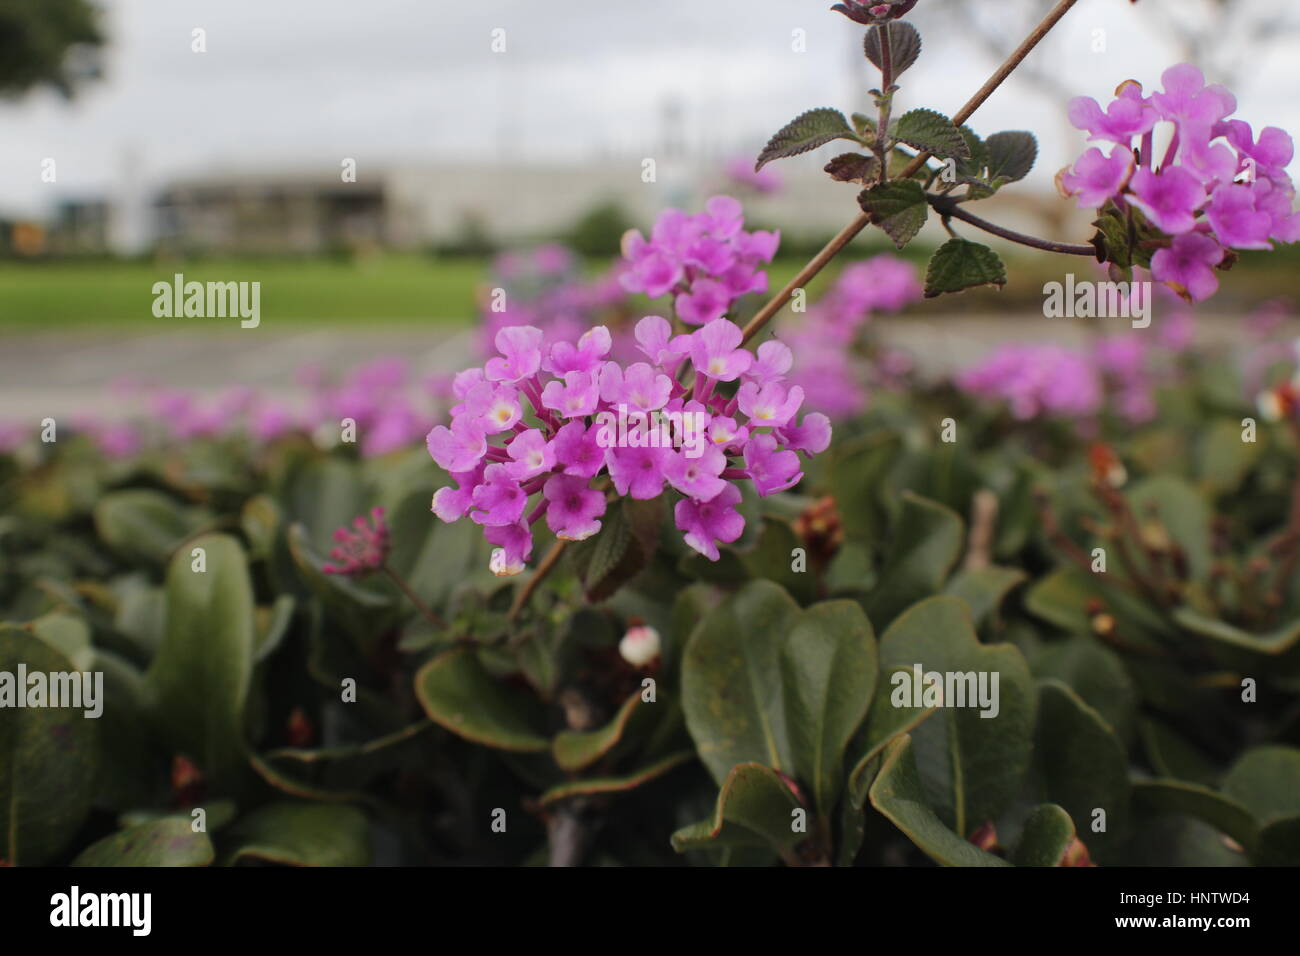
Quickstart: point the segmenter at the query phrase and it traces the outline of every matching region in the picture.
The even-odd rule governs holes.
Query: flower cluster
[[[910,11],[916,4],[918,0],[846,0],[846,2],[834,5],[831,9],[841,13],[858,23],[865,25],[874,25],[900,18]]]
[[[999,347],[987,358],[956,376],[955,383],[962,390],[980,397],[1006,401],[1013,416],[1021,421],[1050,416],[1077,419],[1089,418],[1099,412],[1103,399],[1102,382],[1093,364],[1083,355],[1060,345],[1032,345],[1010,344]]]
[[[828,418],[816,413],[795,419],[805,397],[801,388],[784,384],[794,358],[788,346],[766,341],[755,354],[741,347],[742,331],[728,319],[714,319],[690,334],[674,335],[666,318],[648,315],[637,324],[634,337],[643,360],[626,365],[608,359],[614,342],[605,326],[593,327],[576,340],[544,342],[542,331],[528,325],[503,329],[496,336],[497,356],[456,376],[451,423],[430,430],[426,442],[432,458],[450,474],[455,484],[437,490],[431,510],[446,523],[466,517],[481,525],[494,549],[491,566],[500,575],[518,574],[532,555],[532,526],[543,518],[558,538],[578,542],[600,531],[607,504],[604,488],[611,483],[615,494],[648,501],[670,488],[683,495],[673,514],[688,546],[716,561],[719,543],[734,542],[744,529],[738,480],[750,480],[760,497],[786,490],[803,478],[798,451],[810,456],[825,450],[831,437]],[[663,419],[680,424],[675,433],[654,423]],[[681,381],[688,368],[694,376],[690,387]]]
[[[725,316],[737,300],[748,294],[767,292],[767,275],[758,266],[772,261],[780,242],[779,233],[763,231],[745,232],[742,206],[735,198],[717,195],[707,201],[704,212],[693,216],[676,209],[667,209],[658,217],[648,240],[637,230],[631,230],[623,236],[622,253],[629,266],[621,280],[627,291],[643,293],[652,299],[672,294],[677,316],[688,325],[700,326]]]
[[[1088,132],[1090,140],[1113,145],[1107,154],[1097,147],[1089,148],[1072,167],[1057,175],[1062,194],[1076,197],[1083,208],[1100,208],[1110,202],[1136,207],[1166,238],[1151,259],[1151,275],[1191,301],[1202,301],[1218,290],[1215,269],[1226,263],[1228,249],[1270,249],[1274,240],[1288,243],[1300,240],[1300,215],[1291,210],[1295,189],[1285,169],[1294,155],[1292,137],[1279,128],[1267,127],[1256,138],[1249,123],[1229,118],[1236,110],[1236,98],[1220,85],[1206,85],[1202,72],[1187,63],[1164,71],[1161,91],[1144,97],[1141,85],[1132,80],[1120,86],[1115,99],[1105,110],[1091,97],[1073,99],[1068,112],[1073,126]],[[1155,137],[1172,123],[1172,133],[1159,164],[1156,160]]]
[[[333,537],[337,544],[330,552],[331,563],[322,565],[323,573],[355,577],[365,576],[381,569],[386,562],[390,547],[390,534],[384,519],[384,509],[376,507],[370,512],[370,522],[363,516],[357,516],[350,527],[341,527],[335,530]]]
[[[854,354],[853,347],[862,328],[876,312],[892,312],[921,299],[924,291],[913,265],[888,253],[845,267],[827,295],[809,309],[804,319],[785,336],[786,343],[801,357],[792,381],[804,388],[809,406],[837,420],[859,413],[867,404],[867,387],[874,375],[889,377],[908,362],[904,353],[883,349],[874,366],[869,366]]]

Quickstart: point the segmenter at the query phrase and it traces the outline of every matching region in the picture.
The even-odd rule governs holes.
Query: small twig
[[[417,610],[430,624],[439,629],[444,629],[448,626],[442,619],[417,596],[401,576],[396,573],[389,565],[385,564],[381,568],[398,587]]]
[[[538,587],[558,563],[563,554],[568,542],[563,540],[557,540],[550,550],[540,562],[532,576],[519,591],[508,613],[508,620],[513,622],[518,616]]]
[[[976,570],[988,567],[992,559],[993,539],[998,515],[999,503],[996,494],[988,489],[980,489],[973,495],[971,522],[967,553],[963,564],[964,570]]]
[[[952,197],[932,195],[927,197],[931,206],[946,219],[950,216],[991,234],[1015,243],[1050,252],[1097,258],[1097,248],[1089,244],[1077,244],[1057,242],[1026,235],[988,221],[965,210]]]
[[[826,246],[753,316],[744,329],[743,342],[751,340],[793,296],[796,290],[803,288],[855,237],[871,222],[870,217],[863,212],[841,230]],[[1056,5],[1032,32],[952,118],[954,124],[959,126],[966,122],[974,113],[1010,75],[1078,0],[1060,0]],[[923,167],[932,154],[920,153],[895,179],[907,179]]]

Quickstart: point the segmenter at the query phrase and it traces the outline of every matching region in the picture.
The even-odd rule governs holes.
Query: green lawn
[[[171,264],[132,262],[63,262],[28,264],[0,263],[0,327],[13,329],[100,323],[153,325],[169,322],[220,322],[224,319],[161,319],[153,316],[153,284],[182,273],[187,281],[260,281],[260,308],[263,321],[290,322],[389,320],[401,321],[467,320],[474,314],[475,287],[486,279],[486,263],[472,259],[434,260],[428,257],[388,255],[363,263],[328,260],[216,260]]]

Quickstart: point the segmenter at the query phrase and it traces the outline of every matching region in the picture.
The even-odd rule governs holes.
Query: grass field
[[[30,263],[0,262],[0,329],[11,333],[92,326],[159,328],[181,323],[223,323],[237,320],[214,318],[164,319],[153,316],[153,284],[181,272],[187,281],[260,281],[262,322],[276,325],[355,324],[398,324],[435,321],[451,323],[469,322],[475,314],[476,290],[489,279],[486,259],[433,257],[411,254],[387,254],[359,262],[331,259],[208,260],[176,263],[133,261],[65,261]],[[1062,268],[1077,268],[1082,276],[1090,267],[1087,261],[1063,262],[1060,257],[1040,256],[1008,263],[1011,282],[1002,292],[978,291],[918,308],[982,312],[1038,310],[1044,280],[1059,279]],[[1244,309],[1264,298],[1300,294],[1300,264],[1294,248],[1262,260],[1247,258],[1223,278],[1224,290],[1212,305],[1227,311]],[[779,289],[804,262],[781,258],[769,268],[770,289]],[[810,285],[809,301],[815,301],[837,270],[837,263]]]

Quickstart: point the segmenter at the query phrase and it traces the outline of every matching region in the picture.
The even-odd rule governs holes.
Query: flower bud
[[[874,25],[900,18],[910,11],[918,0],[846,0],[846,2],[834,5],[831,9],[841,13],[858,23],[866,25]]]
[[[642,668],[657,659],[660,655],[661,643],[660,635],[654,628],[647,626],[636,626],[629,629],[619,643],[619,651],[624,660],[635,667]]]

